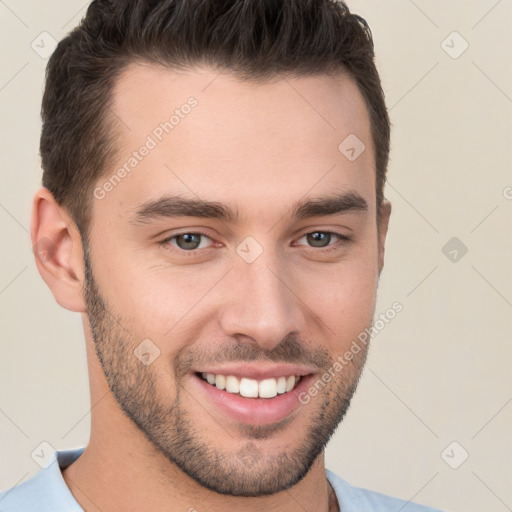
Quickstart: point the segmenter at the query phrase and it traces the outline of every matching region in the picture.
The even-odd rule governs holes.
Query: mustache
[[[194,365],[213,363],[218,364],[236,362],[270,361],[280,363],[302,364],[314,367],[320,371],[331,366],[333,359],[330,354],[324,347],[312,347],[311,343],[304,342],[294,335],[289,335],[279,344],[269,350],[263,349],[253,342],[242,342],[232,339],[221,345],[214,347],[185,347],[176,357],[174,361],[174,367],[176,378],[181,377],[188,373]]]

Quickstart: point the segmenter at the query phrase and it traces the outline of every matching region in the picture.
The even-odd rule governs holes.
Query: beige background
[[[349,6],[368,19],[374,33],[378,61],[394,127],[392,157],[386,194],[394,206],[389,236],[386,265],[380,286],[377,313],[386,311],[395,300],[403,304],[403,311],[374,338],[370,358],[353,406],[327,449],[327,466],[352,483],[455,512],[500,512],[512,510],[512,379],[511,375],[512,259],[512,178],[510,153],[512,144],[512,2],[508,0],[450,1],[444,0],[351,0]],[[28,235],[31,199],[40,182],[38,143],[40,128],[39,113],[47,48],[72,28],[83,14],[88,2],[73,0],[24,1],[0,0],[0,90],[1,148],[0,228],[1,232],[0,299],[1,320],[0,395],[0,490],[31,477],[39,469],[30,454],[44,441],[59,449],[84,445],[89,435],[89,398],[83,336],[79,316],[59,308],[37,272]],[[456,246],[441,250],[453,236],[469,248],[464,257]],[[470,457],[457,469],[450,468],[460,463],[466,450]]]

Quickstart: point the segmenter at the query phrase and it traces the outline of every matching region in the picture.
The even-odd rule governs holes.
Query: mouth
[[[284,394],[288,393],[295,389],[302,377],[299,375],[293,375],[274,377],[259,380],[246,377],[240,377],[232,375],[217,374],[202,372],[196,374],[204,381],[220,390],[224,390],[228,393],[235,394],[247,398],[260,398],[269,399]]]
[[[304,409],[299,397],[311,384],[315,374],[308,369],[287,366],[275,367],[271,370],[257,370],[249,366],[243,365],[235,368],[219,368],[193,372],[190,381],[192,394],[199,400],[210,414],[217,419],[217,423],[224,423],[228,420],[247,425],[268,425],[284,421],[289,422]]]

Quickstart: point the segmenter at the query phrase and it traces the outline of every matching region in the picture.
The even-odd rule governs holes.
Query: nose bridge
[[[299,300],[293,293],[293,286],[288,283],[287,274],[277,260],[272,251],[264,251],[254,262],[248,263],[241,258],[237,261],[231,274],[231,291],[228,302],[224,304],[221,322],[225,333],[229,335],[242,335],[251,338],[263,348],[270,349],[279,344],[283,338],[292,332],[300,332],[303,325],[303,319]]]

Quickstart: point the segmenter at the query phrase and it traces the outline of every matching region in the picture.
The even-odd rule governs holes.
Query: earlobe
[[[30,234],[36,263],[39,272],[51,291],[58,304],[69,310],[82,313],[86,311],[83,290],[84,275],[82,246],[80,234],[75,224],[69,215],[57,202],[49,190],[43,187],[36,192],[33,203]]]
[[[386,237],[389,225],[389,221],[391,213],[392,207],[391,202],[385,199],[384,199],[381,205],[380,210],[380,216],[378,230],[378,263],[379,277],[381,273],[384,265],[385,244]]]

